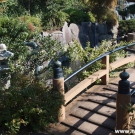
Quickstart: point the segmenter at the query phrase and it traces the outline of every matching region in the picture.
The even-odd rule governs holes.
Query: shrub
[[[85,49],[82,49],[82,48],[78,42],[73,42],[75,43],[71,45],[73,46],[69,46],[67,50],[67,54],[68,56],[71,60],[71,62],[80,61],[80,67],[78,66],[77,65],[76,70],[83,66],[89,62],[95,59],[99,56],[103,54],[108,51],[110,51],[120,46],[126,45],[124,44],[126,43],[122,42],[121,43],[114,46],[111,45],[111,42],[105,41],[105,39],[97,49],[93,48],[90,48],[90,44],[88,43]],[[79,72],[78,79],[81,80],[82,80],[90,75],[95,72],[99,70],[104,66],[101,62],[101,60],[100,60],[96,62],[90,66],[85,70],[80,73]],[[125,52],[122,50],[119,51],[114,53],[110,55],[110,63],[114,62],[115,61],[117,57],[123,57],[125,56]],[[71,74],[71,71],[70,72]]]
[[[15,41],[16,39],[23,40],[23,41],[26,40],[33,38],[33,37],[36,33],[37,32],[37,28],[31,23],[23,22],[25,21],[19,18],[15,18],[15,19],[11,17],[5,17],[1,16],[0,21],[0,35],[1,41],[3,37],[4,38],[3,41],[6,37],[7,38],[11,41]],[[35,28],[32,31],[31,27]],[[29,25],[30,23],[31,25],[31,26]]]
[[[10,70],[11,78],[11,84],[10,88],[3,91],[0,89],[1,98],[0,101],[1,106],[0,107],[0,116],[1,114],[0,123],[0,127],[2,127],[9,131],[9,134],[17,132],[22,128],[20,127],[26,127],[30,126],[33,131],[37,131],[41,130],[46,127],[51,123],[57,122],[57,117],[59,113],[59,109],[62,104],[64,103],[63,98],[63,96],[56,89],[52,89],[51,86],[48,86],[47,83],[48,76],[52,78],[52,70],[53,69],[48,66],[44,68],[43,69],[44,76],[43,77],[37,76],[35,76],[35,71],[36,67],[41,65],[46,61],[51,60],[51,59],[55,61],[59,58],[59,53],[57,52],[62,52],[62,48],[59,42],[56,41],[51,39],[51,37],[40,38],[37,36],[38,37],[34,37],[37,42],[39,46],[35,49],[30,49],[23,43],[23,39],[16,38],[16,40],[10,43],[8,39],[3,42],[8,46],[8,50],[12,51],[14,53],[14,57],[10,58],[9,61]]]
[[[119,21],[118,35],[121,36],[125,34],[126,35],[127,34],[135,31],[135,20],[133,19],[129,20],[125,20]]]
[[[28,76],[17,72],[17,73],[12,74],[11,84],[10,88],[5,90],[5,91],[0,90],[1,97],[0,98],[0,127],[7,129],[10,134],[15,133],[19,131],[21,127],[30,126],[33,131],[38,131],[43,129],[49,125],[51,123],[57,122],[59,111],[60,106],[64,103],[63,100],[63,96],[56,90],[54,90],[41,83],[40,81],[36,81],[32,76]]]
[[[89,13],[87,13],[81,10],[77,9],[71,9],[73,8],[66,10],[63,11],[66,12],[69,16],[70,23],[82,24],[80,23],[83,22],[91,21],[90,18],[91,18],[91,14]]]
[[[63,25],[66,20],[68,23],[68,16],[69,18],[68,14],[65,14],[67,13],[60,11],[56,11],[58,12],[55,12],[51,14],[51,12],[45,12],[47,13],[43,15],[42,22],[42,27],[46,30],[52,30],[57,28],[60,29]]]
[[[18,4],[17,0],[7,0],[0,3],[0,5],[1,12],[4,16],[5,15],[12,17],[10,16],[14,17],[12,16],[16,17],[21,15],[25,15],[27,11],[26,12],[25,8]]]
[[[32,25],[40,30],[41,26],[41,19],[37,17],[33,16],[28,16],[24,15],[26,16],[22,16],[18,17],[24,22],[27,23],[31,23]]]
[[[109,24],[113,25],[113,26],[117,24],[117,19],[118,21],[117,15],[112,11],[111,11],[107,13],[105,21]]]
[[[49,30],[51,29],[52,31],[52,29],[61,28],[66,20],[67,22],[68,20],[68,14],[66,14],[65,11],[64,13],[62,9],[63,9],[65,5],[63,7],[63,4],[67,1],[50,0],[52,1],[47,1],[46,4],[46,10],[44,15],[43,13],[42,20],[42,24],[44,28],[44,29]]]

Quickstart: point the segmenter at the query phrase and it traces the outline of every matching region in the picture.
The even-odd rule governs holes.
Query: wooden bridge
[[[67,83],[69,79],[73,78],[77,73],[83,70],[87,67],[89,66],[96,61],[101,59],[103,64],[107,65],[102,69],[96,72],[76,85],[67,92],[61,91],[63,94],[65,98],[65,103],[66,107],[62,105],[61,113],[62,111],[62,115],[60,118],[60,123],[58,123],[54,126],[51,127],[49,131],[51,134],[58,135],[113,135],[116,127],[116,99],[118,92],[118,84],[121,79],[119,77],[113,78],[109,78],[109,72],[117,68],[130,62],[135,62],[135,55],[133,54],[124,58],[121,58],[116,61],[112,63],[109,63],[109,55],[114,52],[123,49],[128,48],[126,47],[135,45],[135,43],[134,43],[127,46],[124,46],[116,49],[110,52],[108,52],[100,56],[95,60],[86,65],[77,71],[69,77],[64,81],[64,78],[54,78],[54,87],[60,85],[62,90],[63,88],[64,90],[64,82]],[[130,75],[129,79],[131,88],[130,91],[132,90],[132,96],[131,101],[132,105],[135,104],[135,97],[132,89],[135,88],[135,80],[134,75],[135,77],[135,71],[134,67],[126,70]],[[89,86],[99,78],[102,80],[102,85],[95,85],[89,88]],[[135,129],[135,123],[131,123],[130,129]],[[134,114],[130,114],[128,118],[133,118]],[[123,103],[124,102],[128,99],[123,99]],[[123,112],[118,112],[122,114],[123,116]]]
[[[51,133],[55,135],[113,135],[116,125],[116,96],[118,89],[118,83],[120,79],[119,75],[118,77],[113,78],[109,78],[109,83],[106,85],[94,85],[93,87],[89,88],[83,93],[77,97],[70,103],[66,106],[66,119],[60,123],[58,123],[52,127],[49,131]],[[126,70],[130,75],[129,80],[132,87],[135,87],[135,71],[134,67]],[[131,123],[131,127],[130,128],[135,130],[135,122]],[[134,105],[135,102],[135,96],[133,96],[131,100],[131,101]],[[131,117],[133,116],[132,114]]]

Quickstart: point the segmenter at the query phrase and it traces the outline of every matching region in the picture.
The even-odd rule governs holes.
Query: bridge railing
[[[66,104],[76,96],[82,91],[97,80],[101,78],[102,84],[107,84],[109,81],[109,72],[117,68],[130,62],[134,62],[135,60],[135,56],[133,55],[129,57],[126,57],[122,59],[120,59],[112,63],[109,63],[109,59],[110,55],[111,54],[120,50],[125,49],[127,48],[135,45],[135,43],[133,43],[131,44],[119,47],[111,51],[105,53],[101,55],[92,61],[88,63],[70,75],[66,78],[64,80],[65,85],[67,83],[68,85],[68,81],[72,80],[72,78],[73,78],[78,74],[86,69],[93,64],[99,60],[102,60],[102,64],[106,65],[105,66],[104,68],[94,73],[76,85],[65,93],[65,102]]]
[[[91,61],[73,73],[66,78],[61,80],[60,85],[61,86],[58,86],[63,88],[62,93],[64,96],[65,102],[65,106],[68,103],[80,93],[97,80],[100,79],[101,79],[102,84],[108,84],[109,80],[109,72],[121,66],[131,62],[135,62],[135,55],[131,55],[131,56],[120,59],[112,63],[109,63],[109,59],[110,55],[111,54],[120,50],[125,49],[127,48],[135,45],[135,42],[133,42],[133,43],[119,47],[111,51],[109,51],[101,55],[92,61]],[[93,64],[101,59],[102,64],[106,65],[105,66],[105,67],[97,71],[80,82],[72,88],[65,93],[63,86],[65,84],[72,79],[79,73],[86,69]],[[57,73],[59,74],[55,79],[55,84],[59,78],[63,78],[60,68],[61,68],[59,64],[55,67],[57,67]],[[65,109],[62,109],[64,111],[60,112],[64,115],[62,116],[65,117]],[[62,107],[64,108],[64,106]],[[62,119],[64,119],[63,117]]]

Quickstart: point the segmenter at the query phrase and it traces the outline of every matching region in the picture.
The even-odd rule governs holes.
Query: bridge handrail
[[[76,75],[80,72],[87,68],[94,63],[99,60],[106,56],[111,54],[117,51],[124,49],[128,47],[134,46],[135,44],[135,42],[132,43],[127,45],[121,46],[111,51],[109,51],[99,56],[95,59],[91,61],[76,71],[67,77],[64,81],[65,82],[66,82],[70,79]]]

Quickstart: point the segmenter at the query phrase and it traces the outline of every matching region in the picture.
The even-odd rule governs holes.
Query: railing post
[[[53,68],[54,72],[53,84],[53,88],[58,89],[63,96],[64,96],[64,81],[63,72],[61,66],[61,62],[60,61],[56,61],[54,64],[54,70]],[[58,120],[60,122],[64,120],[65,118],[65,107],[62,105],[59,111]]]
[[[120,76],[121,80],[119,81],[118,90],[117,96],[116,107],[116,130],[125,130],[129,129],[129,114],[126,107],[127,107],[128,104],[131,103],[130,87],[130,83],[127,79],[129,78],[129,74],[124,70],[121,74],[120,72]]]
[[[102,77],[101,78],[102,84],[107,85],[109,82],[109,55],[108,55],[102,58],[102,64],[106,65],[102,68],[105,69],[106,69],[106,75],[105,75]]]

